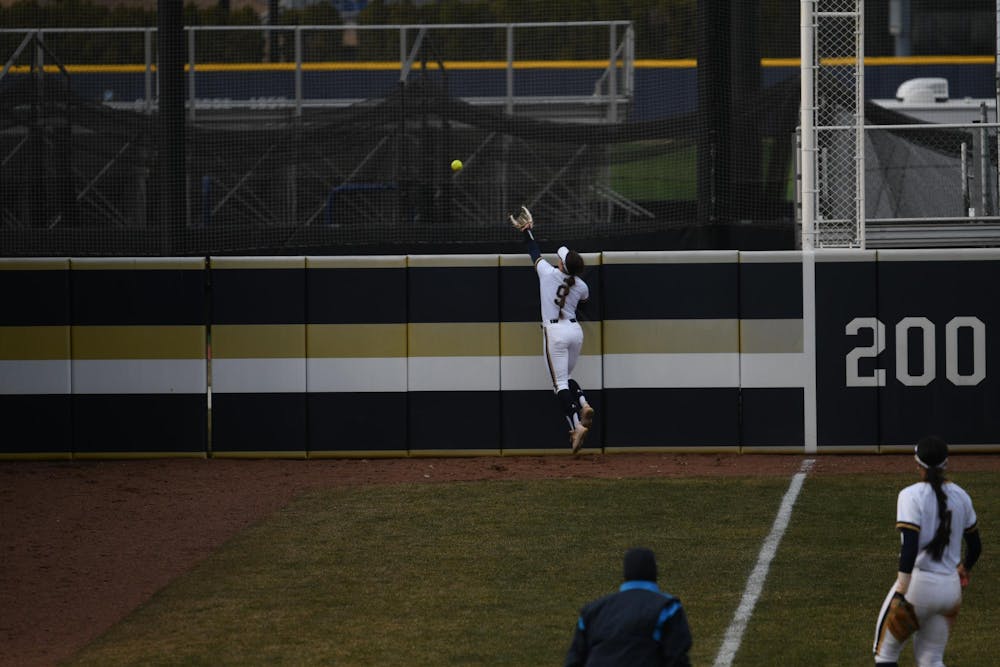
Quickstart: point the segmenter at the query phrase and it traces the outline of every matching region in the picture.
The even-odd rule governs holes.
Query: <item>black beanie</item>
[[[623,572],[625,581],[651,581],[655,582],[657,579],[657,567],[655,557],[653,553],[649,548],[637,547],[628,550],[625,555]]]

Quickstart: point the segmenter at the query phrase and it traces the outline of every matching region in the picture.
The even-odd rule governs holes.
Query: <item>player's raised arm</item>
[[[509,218],[512,225],[521,232],[528,246],[529,254],[536,265],[541,257],[540,250],[533,236],[532,230],[533,226],[533,218],[530,212],[525,206],[521,206],[521,210],[515,215],[510,215]]]

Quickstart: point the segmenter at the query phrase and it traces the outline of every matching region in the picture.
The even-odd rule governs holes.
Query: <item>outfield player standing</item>
[[[589,299],[589,287],[580,276],[585,267],[584,259],[578,253],[563,246],[558,249],[558,268],[552,265],[542,257],[531,230],[532,220],[530,213],[524,207],[518,218],[510,217],[515,226],[521,229],[538,277],[541,309],[544,354],[553,388],[568,423],[571,448],[574,454],[579,451],[592,425],[594,411],[577,381],[571,377],[578,359],[584,339],[582,328],[577,320],[577,308]]]
[[[965,490],[944,477],[948,456],[948,445],[940,438],[929,436],[920,440],[915,449],[915,457],[920,469],[921,481],[906,487],[898,494],[896,526],[902,536],[897,580],[889,592],[879,613],[873,650],[876,665],[895,666],[907,636],[898,636],[889,630],[899,626],[893,616],[903,608],[913,634],[915,662],[921,667],[943,666],[943,656],[951,627],[960,609],[963,588],[967,585],[969,573],[980,555],[981,545],[976,516],[970,497]],[[964,562],[961,553],[963,536],[967,544]]]

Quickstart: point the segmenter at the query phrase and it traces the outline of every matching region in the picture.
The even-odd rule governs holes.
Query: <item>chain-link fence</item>
[[[863,0],[817,0],[814,15],[815,24],[814,61],[816,66],[814,100],[815,106],[815,123],[816,205],[813,247],[856,247],[862,244],[860,204],[864,196],[862,180],[859,176],[863,151],[859,127],[863,121]]]
[[[994,245],[1000,242],[1000,211],[998,207],[997,152],[997,123],[942,124],[912,124],[866,126],[865,158],[866,170],[866,233],[870,247],[896,247]]]

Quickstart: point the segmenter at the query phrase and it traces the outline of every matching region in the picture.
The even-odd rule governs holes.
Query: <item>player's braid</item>
[[[940,561],[950,538],[952,513],[947,508],[947,497],[943,489],[944,471],[936,466],[927,469],[926,479],[931,485],[937,499],[938,507],[939,522],[934,536],[930,543],[925,547],[935,561]]]

